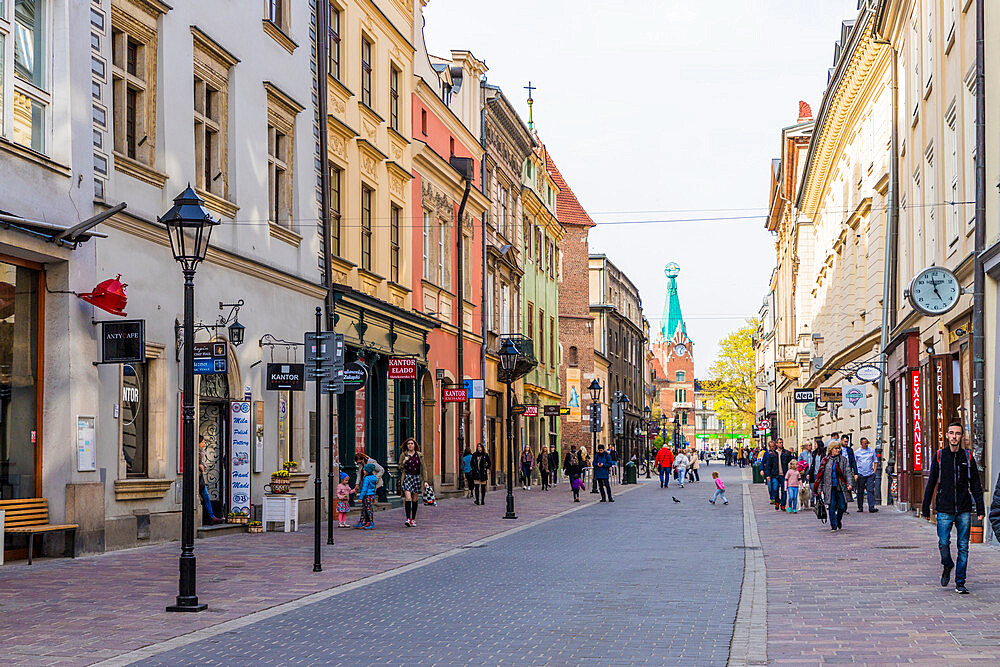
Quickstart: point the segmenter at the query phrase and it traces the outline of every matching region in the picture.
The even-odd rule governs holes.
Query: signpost
[[[603,431],[601,403],[591,403],[589,407],[590,413],[590,424],[592,433],[599,433]]]
[[[250,507],[251,491],[250,487],[251,457],[251,426],[250,421],[251,403],[247,401],[232,401],[231,406],[231,430],[230,449],[231,453],[230,468],[230,510],[250,516]]]

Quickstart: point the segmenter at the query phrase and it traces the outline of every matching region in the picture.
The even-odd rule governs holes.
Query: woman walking
[[[409,438],[403,442],[403,452],[400,462],[403,473],[402,487],[406,516],[405,527],[416,527],[415,519],[422,489],[421,476],[422,463],[417,447],[417,441],[413,438]]]
[[[692,449],[689,457],[691,481],[698,482],[700,481],[699,471],[700,463],[700,457],[696,450]]]
[[[471,472],[472,451],[467,444],[461,460],[462,464],[463,474],[466,480],[467,494],[465,498],[472,497],[474,485]]]
[[[534,459],[528,445],[525,445],[522,452],[520,459],[521,479],[522,489],[530,490],[531,474],[534,464]]]
[[[849,475],[851,470],[848,458],[842,454],[841,444],[832,442],[828,449],[827,456],[822,459],[814,486],[814,494],[822,490],[822,497],[828,505],[828,513],[831,530],[836,531],[842,529],[842,518],[847,506],[846,494],[851,490],[852,486]]]
[[[549,486],[550,469],[549,468],[549,450],[548,446],[543,446],[542,450],[539,454],[537,458],[538,467],[542,485],[542,490],[548,490]]]
[[[566,455],[563,466],[565,473],[569,479],[571,488],[573,494],[574,502],[580,502],[579,496],[580,490],[583,486],[581,476],[583,469],[582,459],[577,451],[576,445],[571,445],[571,449]]]
[[[680,488],[684,488],[686,473],[689,462],[688,458],[685,452],[687,450],[680,450],[674,461],[674,466]]]
[[[470,461],[471,465],[471,475],[474,486],[475,504],[484,506],[485,502],[486,490],[492,463],[489,456],[486,452],[482,443],[478,443]]]

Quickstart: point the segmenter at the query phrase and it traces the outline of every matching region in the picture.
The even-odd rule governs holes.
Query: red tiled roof
[[[547,169],[559,189],[557,200],[557,216],[560,223],[588,227],[595,226],[594,222],[582,206],[554,163],[550,155],[546,150],[546,162]]]

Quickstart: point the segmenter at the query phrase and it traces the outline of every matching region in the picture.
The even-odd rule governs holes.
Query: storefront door
[[[199,435],[206,439],[206,462],[205,481],[212,503],[215,516],[224,517],[229,511],[228,485],[229,473],[229,429],[228,424],[229,390],[226,375],[203,375],[200,384]]]

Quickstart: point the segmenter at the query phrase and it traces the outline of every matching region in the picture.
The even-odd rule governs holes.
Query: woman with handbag
[[[530,490],[531,479],[531,475],[534,464],[534,458],[528,445],[524,445],[522,453],[520,457],[521,479],[522,489]]]
[[[827,505],[831,530],[836,531],[842,529],[842,518],[847,506],[847,495],[852,489],[850,464],[848,458],[842,454],[841,444],[833,443],[829,446],[827,455],[822,460],[819,467],[816,480],[813,486],[814,493],[819,493],[822,489],[822,497]]]
[[[583,464],[582,459],[577,450],[576,445],[571,445],[570,451],[566,454],[563,467],[566,474],[570,481],[571,490],[573,494],[574,502],[580,502],[579,496],[580,490],[583,486],[581,476],[583,469]]]
[[[474,486],[475,504],[480,505],[484,505],[487,485],[492,464],[489,456],[486,452],[482,443],[478,443],[471,459],[471,475]]]
[[[421,484],[421,469],[422,463],[415,438],[407,438],[403,444],[403,451],[400,462],[400,466],[403,471],[402,487],[406,516],[405,527],[416,527],[415,519],[422,489]]]

